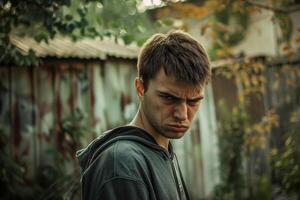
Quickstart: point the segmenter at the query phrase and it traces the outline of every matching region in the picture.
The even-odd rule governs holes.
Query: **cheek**
[[[164,104],[161,100],[162,99],[156,98],[155,99],[153,98],[152,104],[152,108],[155,109],[156,112],[159,113],[166,109],[168,106]]]
[[[165,105],[162,109],[161,107],[162,120],[167,121],[172,121],[174,120],[174,116],[175,110],[174,106],[170,105]]]
[[[163,105],[161,103],[157,102],[155,103],[154,104],[154,109],[157,111],[159,111],[163,109]]]
[[[155,111],[159,117],[161,121],[162,121],[168,118],[172,117],[173,113],[173,107],[170,105],[168,105],[162,102],[158,102],[155,106]]]
[[[190,108],[189,110],[188,117],[191,122],[195,116],[195,115],[198,110],[199,106],[195,107],[197,108]]]

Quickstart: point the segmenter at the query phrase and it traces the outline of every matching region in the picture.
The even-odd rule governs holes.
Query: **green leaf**
[[[129,35],[127,34],[122,37],[124,41],[124,42],[126,45],[132,43],[134,40],[134,36],[133,35]]]
[[[162,20],[162,23],[167,26],[172,26],[174,24],[173,20],[165,19],[167,20]]]
[[[48,35],[44,33],[41,33],[39,34],[34,37],[35,41],[39,42],[40,43],[42,41],[46,41],[48,37]]]
[[[65,16],[65,18],[67,21],[71,21],[73,18],[73,16],[69,14]]]

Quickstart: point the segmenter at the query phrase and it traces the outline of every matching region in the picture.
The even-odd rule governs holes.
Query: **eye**
[[[170,100],[176,100],[174,97],[170,96],[164,96],[165,99]]]
[[[200,100],[190,100],[186,103],[188,103],[188,105],[193,106],[198,106],[200,104]]]
[[[173,102],[179,99],[175,97],[167,94],[159,94],[160,97],[164,100],[169,102]]]
[[[175,100],[175,98],[171,96],[167,95],[161,95],[162,98],[169,101]]]

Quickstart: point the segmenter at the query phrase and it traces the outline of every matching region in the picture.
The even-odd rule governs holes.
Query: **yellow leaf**
[[[247,134],[250,134],[252,131],[250,127],[247,127],[245,130],[246,135]]]
[[[259,133],[262,134],[265,132],[263,126],[260,124],[255,124],[254,126],[254,130]]]
[[[292,51],[288,51],[286,54],[287,57],[290,58],[294,56],[295,54],[296,53]]]
[[[285,66],[281,68],[281,72],[286,73],[290,72],[291,71],[291,67],[287,65],[285,65]]]
[[[261,133],[265,133],[270,132],[272,127],[270,123],[268,123],[264,125],[263,128],[264,131]]]
[[[200,28],[201,31],[201,35],[204,35],[208,29],[212,27],[212,24],[211,23],[207,23]]]
[[[286,46],[283,46],[283,51],[286,52],[290,50],[290,47],[288,45],[284,45]]]
[[[156,17],[160,19],[166,17],[170,15],[170,9],[168,8],[161,8],[163,9],[159,9],[156,14]]]
[[[238,113],[238,109],[235,107],[232,109],[232,113],[235,115]]]
[[[267,81],[265,76],[260,76],[260,82],[262,83],[266,83]]]
[[[249,78],[246,72],[244,71],[243,70],[240,74],[242,81],[247,88],[248,86],[249,88],[250,84]]]
[[[183,24],[181,24],[183,25],[179,27],[180,29],[187,32],[189,30],[189,26],[185,23]]]
[[[292,138],[289,136],[285,142],[285,146],[289,146],[292,142]]]
[[[292,87],[296,86],[296,82],[293,80],[287,79],[289,80],[286,80],[287,85],[292,86]]]
[[[253,91],[253,88],[250,87],[245,89],[245,94],[249,95],[249,94],[253,93],[254,89]]]
[[[300,42],[300,35],[297,35],[295,41],[296,39],[297,44],[298,43]]]
[[[266,147],[266,144],[267,140],[265,136],[261,136],[259,139],[260,144],[260,148],[263,149],[267,148]]]
[[[256,144],[257,140],[258,139],[254,136],[253,136],[249,138],[249,144],[250,146],[254,146]]]
[[[251,81],[254,86],[257,86],[259,83],[256,75],[254,75],[251,77]]]
[[[209,36],[213,39],[216,39],[217,37],[216,32],[210,32]]]
[[[271,151],[271,155],[273,156],[277,155],[278,151],[276,148],[273,148]]]
[[[206,1],[205,4],[206,7],[211,10],[216,10],[219,6],[220,5],[218,1],[214,0],[209,0],[211,1]]]
[[[300,67],[297,67],[296,70],[297,77],[298,75],[300,78]]]
[[[247,10],[248,15],[251,15],[249,16],[254,15],[252,14],[256,12],[256,11],[253,7],[246,7],[246,12]]]
[[[280,81],[278,80],[277,80],[273,82],[272,87],[276,92],[279,88]]]
[[[263,65],[259,63],[254,63],[252,66],[254,70],[254,72],[258,73],[260,71],[263,69]]]
[[[259,88],[259,91],[261,94],[265,94],[266,92],[265,88],[263,86]]]
[[[224,57],[228,54],[223,50],[219,49],[216,51],[217,56],[220,57]]]
[[[299,121],[297,114],[297,112],[293,112],[290,117],[290,121],[291,123],[295,123],[295,122]]]
[[[207,15],[211,10],[206,6],[198,6],[194,4],[190,3],[187,3],[183,4],[172,4],[171,9],[175,12],[176,12],[181,16],[187,18],[201,18]]]

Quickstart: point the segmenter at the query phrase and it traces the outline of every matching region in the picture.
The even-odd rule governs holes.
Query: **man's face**
[[[176,80],[174,76],[167,76],[162,68],[158,73],[154,79],[149,80],[147,91],[140,97],[141,101],[141,108],[143,113],[145,117],[144,121],[147,123],[148,131],[152,131],[152,134],[169,139],[174,139],[182,137],[187,130],[191,124],[195,114],[200,106],[200,102],[203,98],[203,88],[197,87],[193,85],[181,82]]]

